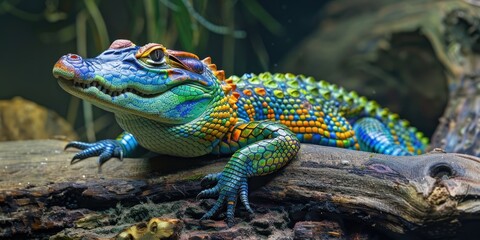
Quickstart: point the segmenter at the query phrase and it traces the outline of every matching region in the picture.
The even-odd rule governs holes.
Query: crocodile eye
[[[153,50],[148,56],[147,62],[153,65],[159,65],[164,63],[165,61],[165,57],[164,53],[162,49],[155,49],[157,50]]]

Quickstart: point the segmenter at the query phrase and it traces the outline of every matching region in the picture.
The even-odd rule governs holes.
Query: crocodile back
[[[428,141],[421,132],[410,126],[408,121],[399,118],[397,114],[389,112],[387,108],[382,108],[374,101],[370,101],[354,92],[324,81],[316,81],[314,78],[291,74],[272,74],[267,72],[259,74],[245,74],[240,77],[234,76],[230,78],[236,86],[235,93],[239,95],[237,105],[239,118],[244,121],[267,120],[278,121],[290,128],[297,136],[301,142],[354,149],[359,149],[353,128],[356,121],[365,117],[372,117],[378,119],[387,127],[396,143],[403,146],[411,153],[419,154],[424,152]]]

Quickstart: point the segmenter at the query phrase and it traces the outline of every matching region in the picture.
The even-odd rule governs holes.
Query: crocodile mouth
[[[57,78],[60,83],[70,88],[84,93],[91,88],[95,88],[99,91],[106,95],[113,97],[117,97],[129,93],[145,98],[152,98],[157,96],[162,93],[151,94],[142,92],[134,88],[130,87],[125,88],[121,89],[116,88],[108,87],[102,84],[98,81],[94,80],[87,82],[84,80],[80,81],[73,79],[67,79],[63,77],[59,76]]]

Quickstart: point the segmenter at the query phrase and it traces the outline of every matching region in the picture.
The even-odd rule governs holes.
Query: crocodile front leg
[[[243,123],[236,126],[228,133],[226,137],[215,149],[214,153],[226,154],[233,153],[222,172],[208,175],[204,179],[217,181],[216,185],[199,193],[198,198],[218,196],[217,202],[201,219],[208,219],[218,212],[226,203],[227,206],[227,224],[231,227],[234,223],[234,213],[236,204],[239,196],[241,201],[245,206],[248,211],[252,212],[248,199],[248,185],[247,181],[248,177],[266,175],[274,172],[282,167],[289,161],[295,157],[300,148],[300,144],[295,135],[285,126],[274,122],[262,121],[253,121],[255,122]]]
[[[76,141],[69,142],[64,149],[75,148],[83,150],[74,155],[71,161],[72,164],[90,157],[99,156],[97,161],[100,169],[102,164],[112,158],[118,158],[121,160],[125,157],[134,157],[139,156],[148,151],[139,145],[137,141],[133,136],[133,135],[127,132],[124,132],[115,139],[109,139],[100,141],[93,143],[88,143]]]

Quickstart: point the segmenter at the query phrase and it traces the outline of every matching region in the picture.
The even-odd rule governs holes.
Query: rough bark
[[[194,201],[194,197],[200,190],[199,179],[207,173],[220,171],[225,163],[221,160],[193,159],[178,159],[170,158],[109,160],[99,174],[94,158],[72,165],[68,163],[74,152],[63,152],[64,141],[42,141],[6,142],[0,143],[0,236],[6,238],[55,236],[70,238],[82,236],[94,238],[115,236],[132,224],[146,221],[154,216],[167,219],[179,238],[217,237],[223,239],[249,236],[291,239],[310,234],[325,234],[332,238],[356,237],[377,234],[394,238],[413,238],[464,237],[468,234],[478,235],[480,230],[474,226],[480,224],[480,159],[466,155],[437,152],[415,157],[396,157],[304,144],[298,157],[278,173],[270,176],[250,179],[251,192],[250,198],[256,211],[255,217],[248,216],[241,207],[237,213],[237,226],[228,229],[222,220],[222,215],[213,220],[200,222],[199,217],[213,204],[213,200]],[[141,229],[148,225],[135,225],[135,232],[140,235]],[[333,220],[341,225],[332,224]]]
[[[450,75],[449,88],[449,100],[446,108],[438,126],[432,138],[432,145],[438,146],[443,148],[448,152],[457,152],[480,156],[480,61],[480,14],[477,7],[475,12],[471,9],[458,9],[450,12],[445,19],[445,29],[442,40],[447,45],[444,49],[451,49],[452,54],[446,54],[452,70]]]

